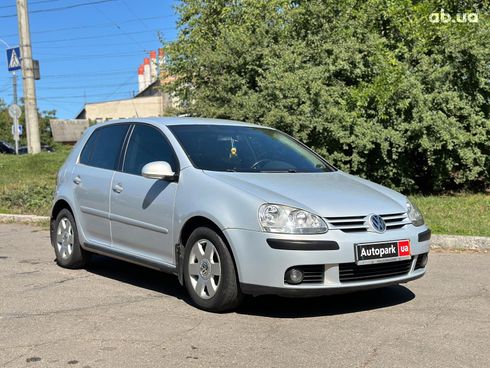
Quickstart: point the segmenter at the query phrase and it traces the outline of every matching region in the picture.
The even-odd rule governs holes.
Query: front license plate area
[[[391,262],[409,259],[411,258],[410,240],[397,240],[395,241],[372,243],[367,243],[355,244],[356,264],[361,265],[379,263]]]

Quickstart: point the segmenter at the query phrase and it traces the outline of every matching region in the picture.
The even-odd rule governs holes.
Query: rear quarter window
[[[92,134],[86,143],[81,153],[79,162],[82,164],[95,167],[111,170],[116,170],[117,168],[121,148],[123,144],[129,125],[127,124],[116,124],[114,125],[106,126],[96,129]]]

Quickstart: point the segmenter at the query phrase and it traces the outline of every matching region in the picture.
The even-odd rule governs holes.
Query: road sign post
[[[20,107],[16,104],[13,104],[9,106],[8,111],[10,116],[13,120],[13,135],[15,143],[15,151],[18,156],[19,140],[19,134],[21,134],[21,129],[19,129],[18,119],[19,119],[22,113],[22,111]]]
[[[13,84],[13,104],[9,108],[9,114],[13,120],[13,129],[12,133],[14,137],[15,145],[15,151],[18,155],[19,137],[19,127],[18,120],[22,113],[20,108],[17,104],[17,78],[16,71],[21,70],[22,68],[20,47],[15,47],[11,48],[9,47],[6,51],[7,57],[7,61],[8,71],[12,72],[13,76],[12,80]]]

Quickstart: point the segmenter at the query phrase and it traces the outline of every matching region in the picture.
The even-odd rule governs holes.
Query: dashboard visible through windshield
[[[169,128],[181,145],[194,166],[200,169],[214,171],[245,172],[328,172],[336,170],[319,156],[287,135],[272,129],[246,126],[220,125],[174,125]]]

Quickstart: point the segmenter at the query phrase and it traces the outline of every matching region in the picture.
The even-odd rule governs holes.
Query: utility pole
[[[21,57],[23,77],[23,83],[26,127],[28,152],[35,155],[41,151],[39,125],[37,107],[34,72],[32,54],[32,50],[30,38],[30,33],[27,0],[16,0],[17,6],[18,24],[20,40]]]

